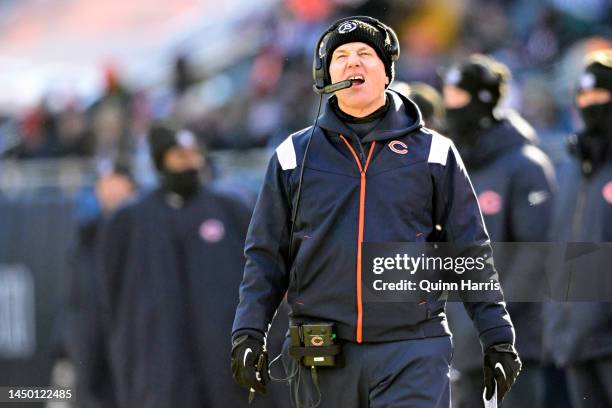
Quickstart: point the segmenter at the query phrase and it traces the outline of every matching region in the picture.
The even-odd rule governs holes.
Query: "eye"
[[[369,56],[372,54],[368,51],[362,51],[358,53],[360,54],[358,55],[363,56]]]

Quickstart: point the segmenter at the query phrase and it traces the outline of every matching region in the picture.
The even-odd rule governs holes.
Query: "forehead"
[[[580,90],[579,90],[578,94],[579,96],[598,97],[604,97],[611,94],[610,90],[603,88],[590,88],[592,89]]]
[[[350,42],[352,43],[347,43],[340,46],[335,49],[333,54],[347,52],[345,53],[363,50],[369,50],[375,53],[375,50],[369,45],[365,43],[361,42]]]
[[[170,148],[166,151],[165,156],[181,156],[190,154],[195,153],[199,154],[199,152],[198,148],[195,144],[193,145],[182,146],[180,145],[175,145]]]

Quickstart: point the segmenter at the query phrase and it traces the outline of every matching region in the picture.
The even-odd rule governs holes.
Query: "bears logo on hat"
[[[394,76],[394,70],[392,56],[387,52],[386,45],[389,40],[386,33],[375,26],[366,22],[358,20],[349,20],[340,24],[337,29],[329,34],[325,43],[321,45],[326,56],[326,67],[327,75],[329,75],[329,67],[333,53],[337,48],[345,44],[355,42],[362,42],[367,44],[373,48],[378,56],[384,64],[386,74],[391,82]]]
[[[342,34],[345,34],[355,30],[357,27],[357,23],[353,21],[347,21],[339,26],[337,31]]]

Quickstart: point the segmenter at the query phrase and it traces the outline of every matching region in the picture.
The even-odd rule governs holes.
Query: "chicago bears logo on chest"
[[[211,218],[204,221],[200,226],[199,230],[199,234],[203,241],[210,243],[215,243],[220,241],[224,238],[225,232],[224,224],[218,219]]]
[[[612,181],[608,181],[604,186],[602,189],[602,195],[604,199],[608,204],[612,204]]]
[[[395,140],[390,142],[389,142],[388,146],[390,150],[397,154],[399,154],[404,155],[408,153],[407,145],[404,143],[400,141]]]
[[[486,190],[478,195],[478,200],[482,213],[486,215],[492,215],[496,214],[500,212],[502,208],[502,198],[499,193],[492,190]]]

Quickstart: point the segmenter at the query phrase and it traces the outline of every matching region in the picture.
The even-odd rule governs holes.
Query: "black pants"
[[[299,365],[288,353],[289,339],[286,340],[283,350],[283,362],[288,375],[294,374],[290,382],[293,406],[296,407],[296,394],[300,401],[299,408],[313,407],[320,399],[320,408],[335,408],[340,407],[363,408],[402,407],[427,408],[450,408],[450,395],[449,372],[452,353],[451,337],[436,337],[432,338],[368,344],[347,343],[343,344],[344,367],[317,368],[319,392],[312,381],[310,369]]]

